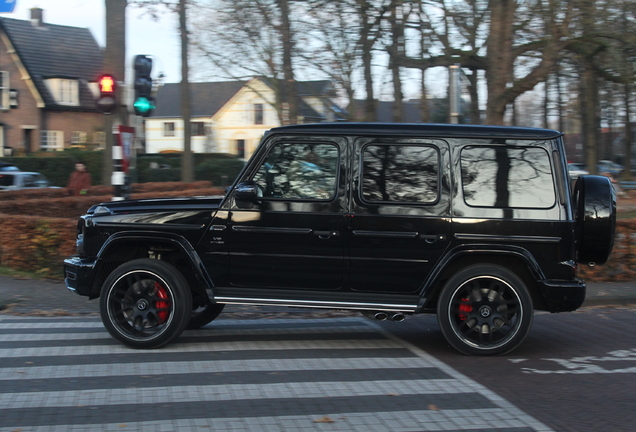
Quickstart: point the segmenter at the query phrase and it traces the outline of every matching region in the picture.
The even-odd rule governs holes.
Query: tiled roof
[[[0,18],[0,25],[6,33],[43,99],[48,109],[74,110],[94,110],[96,107],[94,99],[87,85],[88,82],[95,81],[102,69],[103,52],[88,29],[44,23],[40,26],[35,26],[29,21],[4,18]],[[44,80],[49,78],[63,78],[80,80],[80,107],[73,107],[57,105],[49,92]]]
[[[245,81],[230,81],[226,82],[190,83],[191,105],[191,117],[209,117],[213,115],[227,103],[246,83]],[[152,117],[181,117],[181,94],[180,83],[163,84],[159,89],[155,98],[157,107],[153,112]]]
[[[190,83],[192,108],[191,117],[211,117],[219,110],[242,88],[246,85],[247,81],[236,81],[196,83]],[[155,98],[157,107],[153,112],[152,117],[175,118],[181,117],[180,83],[171,83],[161,86]],[[329,81],[310,81],[306,82],[297,82],[298,96],[322,96],[331,89]],[[301,100],[299,104],[300,114],[306,118],[319,119],[324,117],[307,104]],[[263,80],[266,84],[271,85],[267,80]]]

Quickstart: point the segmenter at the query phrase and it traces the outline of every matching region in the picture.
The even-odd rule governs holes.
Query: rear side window
[[[550,208],[555,204],[556,198],[549,154],[543,148],[533,147],[474,146],[464,147],[461,154],[462,183],[464,198],[467,205],[478,207],[511,208]]]
[[[424,145],[392,145],[376,144],[363,147],[362,155],[362,174],[361,190],[363,200],[367,202],[419,203],[431,204],[439,199],[439,174],[440,156],[437,148]]]

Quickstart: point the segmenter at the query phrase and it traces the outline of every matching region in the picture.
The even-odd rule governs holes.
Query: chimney
[[[31,21],[32,25],[38,27],[42,27],[43,25],[43,9],[41,8],[35,7],[30,9],[31,15]]]

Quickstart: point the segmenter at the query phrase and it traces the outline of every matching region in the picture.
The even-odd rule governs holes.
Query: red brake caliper
[[[462,322],[468,318],[468,314],[472,311],[472,307],[468,298],[463,298],[465,299],[461,299],[459,307],[459,318]]]
[[[155,309],[167,309],[165,310],[161,310],[156,313],[159,319],[159,324],[163,324],[167,319],[169,315],[169,310],[167,310],[170,306],[168,299],[168,294],[165,288],[157,282],[155,284],[156,293],[157,297],[161,299],[155,302]]]

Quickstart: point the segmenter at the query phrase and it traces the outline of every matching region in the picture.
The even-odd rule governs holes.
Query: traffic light
[[[134,59],[134,85],[135,95],[133,105],[136,115],[145,117],[149,116],[155,107],[154,103],[154,99],[151,95],[152,87],[152,79],[150,75],[152,68],[152,59],[145,55],[137,55]]]
[[[117,85],[115,78],[109,74],[104,74],[98,78],[99,97],[96,103],[99,110],[105,114],[111,114],[117,110],[117,99],[116,95]]]

